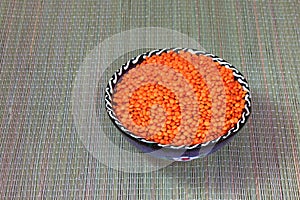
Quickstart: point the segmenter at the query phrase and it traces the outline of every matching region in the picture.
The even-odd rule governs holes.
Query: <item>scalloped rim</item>
[[[113,123],[124,133],[138,140],[147,144],[154,144],[160,147],[175,149],[193,149],[210,145],[212,145],[217,142],[222,141],[230,136],[235,134],[239,131],[249,118],[251,111],[251,97],[249,85],[243,75],[232,65],[223,59],[215,55],[210,53],[189,48],[183,48],[177,47],[175,48],[167,48],[154,50],[144,53],[132,58],[126,63],[121,66],[113,75],[110,79],[107,86],[105,90],[105,106],[108,114]],[[171,51],[178,52],[182,50],[188,52],[192,54],[201,55],[199,54],[209,57],[211,57],[214,62],[218,62],[220,65],[232,70],[234,76],[241,85],[246,92],[245,101],[246,101],[244,110],[240,119],[234,127],[229,130],[226,134],[215,139],[207,142],[198,144],[191,146],[187,146],[183,145],[181,146],[163,145],[156,142],[146,140],[143,138],[135,135],[123,126],[121,122],[117,118],[114,112],[112,105],[112,97],[115,86],[122,75],[131,69],[130,66],[135,65],[139,62],[142,62],[146,57],[150,57],[155,54],[158,55],[162,54],[164,52],[169,52]]]

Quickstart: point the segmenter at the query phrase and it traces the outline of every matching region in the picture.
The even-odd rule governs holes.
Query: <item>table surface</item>
[[[300,89],[299,85],[300,67],[300,37],[299,2],[262,0],[244,1],[159,1],[107,1],[18,1],[2,0],[0,4],[0,175],[0,199],[18,198],[22,199],[39,198],[77,199],[81,198],[96,199],[293,199],[300,199]],[[225,59],[237,67],[246,77],[251,88],[253,104],[251,117],[248,122],[231,143],[210,156],[188,162],[167,162],[144,157],[121,137],[119,133],[107,118],[101,98],[93,98],[103,95],[103,87],[108,79],[117,68],[129,58],[144,51],[166,44],[175,46],[189,41],[185,40],[178,44],[178,36],[186,37],[200,44],[202,48]],[[98,59],[99,64],[115,52],[119,53],[104,71],[97,71],[100,66],[86,67],[89,59]],[[137,36],[135,30],[144,30],[145,44],[135,45],[133,51],[126,45],[133,42],[127,40],[127,36]],[[90,132],[91,126],[99,126],[110,143],[103,144],[102,139],[95,141],[90,137],[97,138],[96,130]],[[82,117],[83,113],[96,117],[96,125],[88,125],[92,120],[88,117]],[[96,90],[88,83],[95,78],[99,78]],[[175,36],[154,33],[159,31],[176,33]],[[96,109],[90,109],[89,103],[99,105]],[[97,91],[92,97],[89,91]],[[125,151],[127,157],[119,156]],[[158,41],[149,45],[147,41]],[[120,48],[128,51],[120,53]],[[88,112],[97,110],[97,114]],[[92,76],[94,68],[96,76]],[[94,146],[99,152],[93,151]]]

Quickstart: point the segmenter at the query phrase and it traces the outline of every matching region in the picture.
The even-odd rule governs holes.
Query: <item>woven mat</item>
[[[300,76],[299,3],[291,1],[273,2],[268,0],[238,1],[163,1],[72,1],[68,2],[56,1],[17,1],[5,0],[0,3],[0,175],[0,199],[58,198],[62,199],[214,199],[300,199],[300,93],[299,80]],[[253,108],[252,116],[246,125],[229,145],[210,156],[188,162],[174,162],[155,170],[150,169],[136,158],[132,160],[124,159],[102,144],[103,153],[109,158],[104,161],[90,152],[86,144],[79,135],[79,130],[86,122],[75,123],[76,119],[72,105],[72,96],[83,62],[96,46],[115,34],[141,27],[159,27],[177,31],[199,42],[206,50],[219,56],[232,63],[246,76],[252,90]],[[99,118],[109,139],[129,152],[136,153],[133,147],[125,141],[106,117],[106,113],[99,108]],[[99,91],[112,72],[137,52],[130,53],[119,57],[104,74],[104,81],[99,83]],[[135,167],[142,165],[146,171],[139,173],[117,170],[110,166],[129,166]],[[160,161],[153,161],[152,166],[161,166]],[[159,35],[144,35],[159,38],[165,36]],[[88,75],[81,80],[89,80]]]

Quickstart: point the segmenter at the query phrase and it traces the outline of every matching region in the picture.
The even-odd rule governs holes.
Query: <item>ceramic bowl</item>
[[[133,145],[143,152],[155,157],[165,159],[179,161],[187,161],[206,156],[216,151],[232,140],[233,137],[238,133],[248,120],[251,112],[251,98],[249,86],[244,76],[231,64],[213,54],[188,48],[166,48],[162,49],[154,50],[138,55],[130,60],[119,68],[119,70],[115,72],[109,81],[105,90],[105,104],[107,113],[112,122],[120,131],[125,138]],[[191,146],[179,146],[165,145],[151,141],[148,141],[144,138],[138,136],[127,129],[119,120],[114,111],[113,101],[114,89],[123,75],[144,61],[148,57],[155,55],[160,55],[171,51],[175,52],[184,51],[193,54],[206,56],[212,58],[212,62],[218,62],[222,66],[231,69],[235,80],[239,82],[246,94],[244,98],[245,104],[241,117],[237,123],[225,134],[215,139]]]

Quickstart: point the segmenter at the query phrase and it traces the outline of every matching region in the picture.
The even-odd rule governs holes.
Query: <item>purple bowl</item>
[[[251,112],[251,98],[249,85],[244,77],[236,68],[226,61],[210,53],[188,48],[168,48],[164,49],[153,50],[139,55],[131,59],[126,64],[122,65],[120,69],[114,73],[105,90],[105,106],[110,119],[113,123],[121,132],[124,137],[133,145],[143,152],[155,157],[165,159],[179,161],[187,161],[206,156],[218,150],[231,141],[233,137],[238,133],[248,120]],[[122,124],[118,119],[113,108],[112,99],[114,92],[114,88],[122,76],[137,65],[143,62],[146,57],[150,57],[153,55],[159,55],[165,52],[169,52],[171,51],[177,52],[182,51],[186,51],[192,54],[201,55],[211,57],[214,62],[218,62],[222,66],[231,69],[234,77],[240,84],[246,92],[244,99],[245,101],[245,106],[243,110],[242,115],[238,122],[225,134],[213,140],[195,145],[191,146],[179,146],[165,145],[151,141],[148,141],[143,138],[136,135],[128,130]]]

